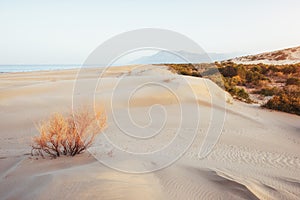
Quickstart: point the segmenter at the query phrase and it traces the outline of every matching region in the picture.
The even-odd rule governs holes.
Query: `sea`
[[[54,64],[56,65],[0,65],[0,73],[18,72],[23,72],[40,71],[46,71],[70,69],[74,69],[82,67],[82,66],[78,64],[70,65]]]

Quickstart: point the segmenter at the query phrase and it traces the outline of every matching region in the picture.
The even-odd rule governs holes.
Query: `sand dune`
[[[296,47],[285,49],[269,52],[262,53],[255,55],[250,55],[231,59],[228,61],[231,61],[238,64],[257,64],[261,63],[271,65],[278,65],[295,64],[300,62],[300,46]]]
[[[299,199],[300,191],[300,131],[299,116],[260,109],[257,105],[249,105],[235,101],[226,93],[209,80],[181,76],[173,74],[164,67],[144,66],[111,67],[99,81],[97,87],[92,87],[102,72],[96,69],[90,69],[76,80],[77,70],[68,70],[56,72],[35,72],[0,74],[0,125],[1,129],[0,146],[0,199],[171,199]],[[45,159],[29,156],[31,137],[37,134],[34,124],[55,111],[65,112],[72,109],[74,83],[81,85],[81,90],[74,90],[77,103],[93,102],[95,97],[96,104],[105,107],[108,117],[108,126],[104,133],[98,137],[91,151],[74,157],[61,157],[57,159]],[[144,171],[150,171],[165,163],[170,159],[176,157],[188,143],[194,132],[197,132],[191,145],[182,157],[168,167],[150,173],[134,174],[117,171],[105,166],[109,163],[125,170],[137,169]],[[175,137],[175,143],[164,151],[160,151],[142,159],[123,153],[102,144],[106,136],[121,148],[129,152],[153,152],[166,146]],[[226,108],[225,123],[219,124],[211,121],[214,114],[222,116],[225,104]],[[202,145],[212,148],[212,152],[203,158],[198,158]],[[217,132],[220,126],[222,131],[220,138],[216,135],[205,135],[210,128]],[[124,134],[124,130],[146,139],[139,140]],[[200,119],[197,130],[194,127],[193,117],[199,115]],[[128,109],[132,118],[128,119]],[[178,126],[183,120],[182,128]],[[179,117],[184,115],[185,119]]]

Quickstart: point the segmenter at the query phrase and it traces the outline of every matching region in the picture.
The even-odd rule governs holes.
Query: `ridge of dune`
[[[236,58],[235,58],[228,60],[238,64],[258,64],[260,63],[272,65],[276,65],[293,64],[300,63],[300,47],[294,47],[292,48],[288,48],[286,49],[269,52],[261,53],[260,54],[244,56]]]

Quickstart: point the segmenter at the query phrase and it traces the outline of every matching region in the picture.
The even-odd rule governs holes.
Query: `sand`
[[[261,63],[269,65],[284,65],[295,64],[300,63],[300,47],[292,47],[294,48],[290,48],[276,51],[262,53],[255,55],[243,56],[238,58],[230,59],[230,61],[231,61],[238,64],[259,64]]]
[[[226,93],[208,80],[190,77],[185,77],[173,74],[164,67],[144,66],[111,67],[100,80],[100,86],[95,88],[89,85],[96,82],[101,72],[97,69],[90,69],[76,80],[78,70],[71,70],[17,73],[4,73],[0,75],[0,199],[174,199],[299,199],[300,193],[300,116],[262,109],[255,105],[250,105],[235,101]],[[34,126],[38,121],[47,117],[54,112],[68,112],[72,107],[72,102],[76,105],[93,102],[95,96],[97,106],[105,108],[108,118],[108,124],[103,134],[98,137],[95,144],[89,151],[74,157],[62,157],[54,159],[30,156],[31,137],[38,134]],[[146,157],[137,157],[128,155],[113,149],[102,147],[105,135],[117,145],[127,151],[145,153],[161,149],[176,136],[175,144],[165,150]],[[195,132],[195,137],[188,149],[177,161],[162,169],[156,170],[174,158],[180,153]],[[222,108],[226,104],[226,112],[224,124],[212,123],[212,110],[220,116],[224,114]],[[123,134],[122,129],[146,138],[138,141]],[[212,150],[206,157],[199,157],[199,150],[206,145]],[[205,136],[211,125],[211,129],[220,129],[222,134]],[[131,116],[136,126],[132,124],[127,115],[127,108],[130,108]],[[201,117],[196,128],[194,115]],[[85,90],[73,90],[77,83]],[[126,173],[120,171],[142,172],[140,174]],[[183,126],[179,128],[180,120],[184,120]],[[159,130],[157,135],[152,136],[154,130]],[[127,101],[130,96],[132,101]],[[143,86],[140,90],[137,86]]]

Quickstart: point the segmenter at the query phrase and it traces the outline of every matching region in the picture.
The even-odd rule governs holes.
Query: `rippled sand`
[[[92,199],[211,199],[299,199],[300,193],[300,116],[260,109],[257,105],[249,105],[232,100],[229,96],[211,82],[200,78],[184,77],[173,74],[163,67],[145,66],[112,67],[101,77],[98,87],[92,87],[102,73],[96,69],[90,69],[76,80],[78,70],[0,74],[0,125],[1,129],[0,148],[0,199]],[[98,152],[97,145],[101,146],[102,135],[97,138],[96,145],[90,151],[72,158],[45,159],[29,156],[31,137],[36,135],[35,123],[56,111],[66,112],[71,109],[73,96],[76,104],[93,102],[105,108],[108,116],[108,126],[104,133],[117,145],[127,151],[138,152],[150,152],[161,149],[175,137],[182,142],[165,151],[141,161],[127,155],[119,154],[114,148]],[[125,173],[114,170],[100,163],[91,153],[105,163],[111,163],[125,170],[137,169],[141,171],[154,170],[170,158],[175,158],[177,153],[182,151],[184,144],[195,131],[196,135],[191,146],[181,158],[169,166],[154,172],[138,174]],[[160,130],[158,135],[148,140],[135,141],[123,134],[124,129],[146,137],[154,130]],[[224,114],[222,108],[224,101],[227,109],[224,124],[212,124],[213,111],[218,115]],[[205,158],[199,158],[200,147],[206,144],[213,149]],[[210,125],[213,130],[223,126],[220,138],[214,135],[205,138]],[[136,124],[147,127],[138,132],[128,118],[128,108],[130,108],[132,119]],[[199,127],[195,130],[192,117],[195,113],[200,115]],[[191,116],[183,116],[179,107],[190,110]],[[189,119],[178,129],[182,116]],[[211,104],[211,97],[215,98],[214,105]],[[160,129],[164,120],[166,120],[164,126]],[[120,124],[116,124],[115,116]],[[74,84],[80,86],[74,89]],[[181,131],[176,135],[177,130]]]

